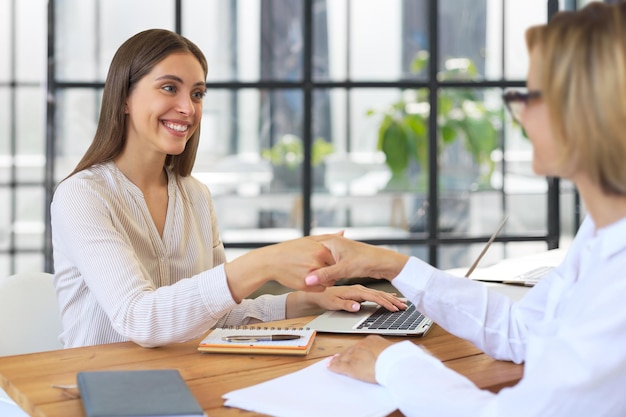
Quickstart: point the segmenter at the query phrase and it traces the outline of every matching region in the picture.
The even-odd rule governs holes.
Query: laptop
[[[376,303],[368,302],[361,303],[361,308],[359,312],[329,311],[313,319],[307,326],[319,332],[354,334],[375,334],[389,336],[424,336],[433,325],[433,321],[419,312],[411,302],[407,301],[407,309],[396,312],[391,312]],[[508,215],[502,221],[466,274],[467,277],[472,273],[489,247],[508,219]]]
[[[432,320],[420,313],[411,302],[407,301],[408,308],[397,312],[392,312],[374,302],[362,302],[360,312],[334,311],[328,311],[312,320],[306,326],[319,332],[353,334],[375,334],[389,336],[415,336],[420,337],[426,334],[433,324]]]

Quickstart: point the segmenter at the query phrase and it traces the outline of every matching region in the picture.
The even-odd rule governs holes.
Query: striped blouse
[[[158,232],[141,192],[111,161],[80,172],[64,181],[56,189],[51,207],[51,219],[56,291],[61,311],[63,330],[60,338],[66,348],[131,340],[143,346],[151,347],[198,338],[215,326],[246,324],[252,318],[264,321],[277,320],[285,318],[285,295],[277,296],[265,295],[236,304],[229,290],[223,266],[226,260],[209,189],[192,176],[177,179],[169,172],[167,215],[162,238]]]

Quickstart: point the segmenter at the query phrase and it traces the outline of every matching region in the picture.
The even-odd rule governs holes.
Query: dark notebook
[[[197,417],[206,416],[177,370],[173,369],[161,370],[103,371],[90,371],[77,373],[77,382],[86,416],[91,417],[155,417],[160,416]]]

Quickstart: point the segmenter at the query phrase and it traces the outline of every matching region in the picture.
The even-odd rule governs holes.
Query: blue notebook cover
[[[87,371],[78,373],[77,383],[81,396],[86,417],[154,417],[165,416],[188,417],[201,417],[206,416],[178,371],[174,369],[164,369],[160,370]]]

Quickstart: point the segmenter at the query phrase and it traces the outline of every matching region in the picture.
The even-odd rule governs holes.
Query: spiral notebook
[[[256,326],[237,326],[238,327],[215,328],[199,343],[198,350],[202,352],[217,353],[264,354],[297,355],[307,355],[312,347],[316,333],[315,329],[306,328],[270,327]]]

